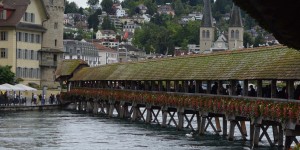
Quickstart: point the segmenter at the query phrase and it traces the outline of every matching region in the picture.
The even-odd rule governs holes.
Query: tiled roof
[[[81,65],[88,66],[88,64],[84,61],[80,59],[74,59],[70,60],[65,60],[61,61],[57,68],[56,73],[55,71],[55,75],[60,76],[68,76],[74,73],[75,70]]]
[[[229,51],[207,54],[162,59],[158,60],[130,63],[121,63],[102,66],[89,68],[84,68],[75,73],[72,79],[73,81],[80,80],[158,80],[223,80],[266,79],[289,79],[300,80],[300,52],[283,46],[278,46],[274,47],[267,47],[252,49]]]
[[[112,52],[118,52],[115,50],[110,48],[96,42],[93,42],[93,44],[99,51]]]
[[[213,22],[211,8],[210,0],[204,0],[204,5],[203,14],[203,18],[201,26],[204,27],[213,27]]]
[[[29,0],[3,0],[3,7],[9,9],[13,10],[13,11],[10,17],[5,20],[3,20],[0,22],[0,26],[17,26],[27,9],[28,5],[32,2]],[[49,15],[47,11],[46,10],[45,5],[43,0],[40,0],[44,11],[48,20],[49,16]]]
[[[233,6],[230,17],[229,26],[230,27],[243,27],[242,19],[240,9],[238,6],[234,5]]]

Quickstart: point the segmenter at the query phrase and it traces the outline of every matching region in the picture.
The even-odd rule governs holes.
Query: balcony
[[[57,61],[50,61],[40,60],[40,63],[39,63],[41,67],[57,67]]]

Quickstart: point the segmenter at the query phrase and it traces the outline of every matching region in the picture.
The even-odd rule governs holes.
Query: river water
[[[113,118],[109,119],[103,116],[96,116],[68,111],[56,110],[54,111],[37,111],[0,113],[0,149],[13,150],[11,149],[24,150],[30,149],[37,150],[41,149],[52,150],[93,150],[97,149],[102,150],[124,150],[138,150],[142,149],[157,150],[192,150],[196,149],[207,150],[215,150],[224,149],[237,150],[250,149],[250,141],[242,141],[237,132],[235,141],[229,141],[224,137],[215,135],[209,132],[204,136],[185,137],[185,134],[190,132],[190,130],[186,129],[182,131],[178,131],[173,127],[162,128],[156,124],[147,125],[143,123],[132,122],[128,120]],[[264,145],[258,149],[274,149],[267,146],[267,143],[259,144]]]

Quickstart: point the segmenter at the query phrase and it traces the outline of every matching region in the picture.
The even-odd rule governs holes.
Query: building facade
[[[118,63],[118,51],[115,50],[105,46],[96,42],[93,43],[94,45],[98,50],[100,65],[112,64],[113,63]]]
[[[47,30],[43,25],[44,21],[49,19],[49,15],[46,10],[43,0],[3,0],[0,4],[0,46],[0,64],[12,66],[12,72],[16,73],[16,78],[19,78],[23,80],[22,84],[27,84],[32,83],[40,85],[41,80],[40,65],[40,60],[39,51],[41,50],[43,42],[43,35]]]
[[[91,43],[83,41],[71,40],[65,40],[63,41],[64,47],[63,59],[81,59],[85,61],[88,65],[92,67],[101,65],[100,64],[100,57],[98,51],[98,49]]]
[[[41,50],[38,52],[40,52],[40,56],[39,60],[40,62],[41,78],[41,86],[46,86],[50,88],[54,88],[60,85],[55,81],[55,71],[59,62],[62,60],[63,46],[63,30],[64,24],[63,26],[64,14],[64,1],[62,0],[43,0],[46,8],[46,10],[50,17],[49,19],[44,21],[43,25],[47,30],[48,31],[43,34],[42,46]]]

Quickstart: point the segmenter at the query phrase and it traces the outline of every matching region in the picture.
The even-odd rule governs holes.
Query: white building
[[[107,47],[96,42],[93,42],[94,46],[98,49],[98,53],[100,57],[100,65],[112,64],[113,63],[118,63],[118,52],[115,50]]]
[[[105,40],[112,40],[116,39],[116,33],[112,30],[98,30],[98,32],[96,34],[96,39]]]
[[[100,57],[97,48],[91,43],[83,41],[71,40],[65,40],[63,41],[64,45],[64,50],[63,59],[81,59],[87,62],[89,66],[93,67],[95,66],[99,66],[100,64]]]
[[[134,23],[129,23],[123,26],[123,31],[126,32],[130,32],[134,33],[135,31],[135,29],[140,28],[142,28],[140,26]]]
[[[122,9],[117,9],[116,11],[116,15],[117,17],[121,17],[126,16],[126,11]]]

